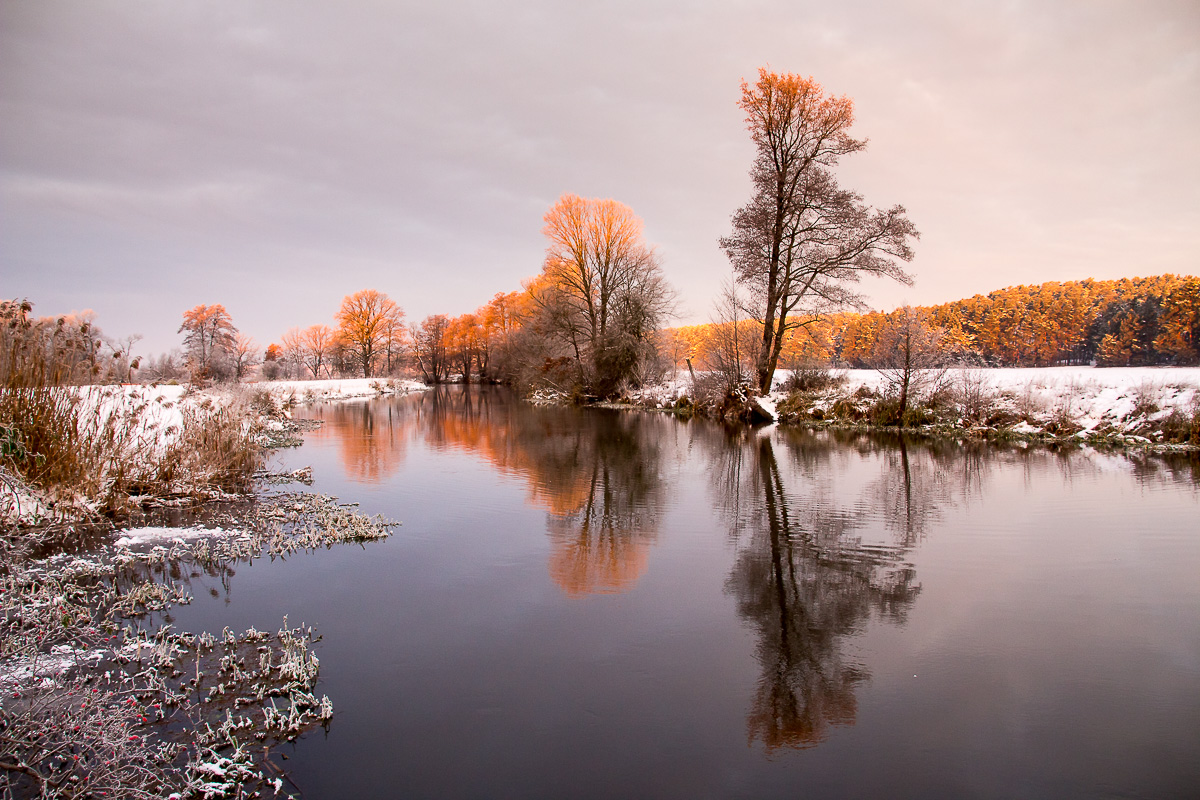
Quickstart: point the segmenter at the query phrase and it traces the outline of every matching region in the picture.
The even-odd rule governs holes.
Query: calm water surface
[[[1200,468],[1195,460],[1156,460],[767,429],[735,431],[650,413],[533,408],[498,392],[452,388],[413,397],[308,407],[301,413],[325,421],[280,467],[314,466],[315,488],[404,522],[389,541],[245,565],[174,615],[182,629],[277,628],[285,614],[320,631],[321,686],[337,709],[332,726],[295,744],[286,766],[307,798],[478,797],[562,798],[981,797],[1200,797]]]

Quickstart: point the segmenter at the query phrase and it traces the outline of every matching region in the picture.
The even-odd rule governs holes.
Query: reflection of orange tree
[[[552,546],[549,568],[552,579],[571,596],[629,590],[645,569],[649,547],[655,539],[663,493],[657,435],[669,421],[648,415],[593,412],[583,414],[571,409],[535,409],[462,387],[448,387],[426,393],[416,401],[421,431],[432,447],[458,447],[479,455],[500,472],[521,476],[528,486],[531,503],[546,509]]]
[[[762,675],[747,719],[750,739],[761,739],[767,748],[814,746],[824,738],[830,725],[853,724],[856,713],[856,686],[869,677],[867,671],[844,654],[846,637],[859,630],[872,613],[901,620],[919,591],[912,568],[902,563],[903,546],[864,547],[853,534],[866,520],[861,506],[839,507],[814,484],[801,492],[787,485],[794,474],[780,468],[770,436],[742,443],[726,441],[720,450],[718,486],[740,542],[738,555],[726,587],[737,599],[739,613],[757,632]],[[823,456],[819,448],[794,454],[802,468]]]
[[[386,406],[364,403],[335,404],[317,407],[313,416],[324,421],[324,425],[313,434],[318,437],[334,435],[338,444],[341,460],[347,474],[365,483],[381,483],[396,471],[405,458],[407,417],[399,410],[394,402],[389,402]]]

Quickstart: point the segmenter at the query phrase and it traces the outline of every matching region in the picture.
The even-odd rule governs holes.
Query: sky
[[[705,322],[730,268],[717,243],[736,208],[749,200],[752,147],[738,103],[742,79],[754,80],[760,67],[806,75],[855,102],[854,135],[871,140],[866,151],[843,159],[838,179],[878,208],[902,203],[922,235],[911,265],[913,288],[872,280],[861,286],[873,308],[944,302],[1026,282],[1200,272],[1200,5],[1193,0],[879,1],[636,0],[588,4],[547,0],[476,2],[189,0],[0,0],[0,297],[29,297],[39,315],[91,309],[107,335],[142,334],[146,353],[177,347],[183,311],[199,303],[223,303],[240,329],[264,346],[295,325],[330,324],[343,296],[368,287],[388,293],[415,322],[433,313],[464,314],[540,271],[545,245],[542,216],[563,192],[620,200],[640,215],[680,301],[677,323]]]

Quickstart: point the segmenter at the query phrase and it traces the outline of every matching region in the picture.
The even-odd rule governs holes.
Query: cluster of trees
[[[447,382],[456,376],[465,381],[502,379],[495,354],[504,349],[517,326],[526,316],[531,301],[520,292],[500,293],[476,311],[455,317],[440,314],[430,315],[418,323],[406,324],[404,311],[385,294],[370,288],[345,297],[335,317],[337,327],[319,324],[304,328],[293,328],[283,335],[280,343],[268,346],[262,371],[265,378],[326,378],[338,376],[367,377],[418,374],[429,383]]]
[[[644,240],[642,221],[621,202],[565,194],[545,215],[546,254],[540,274],[527,282],[520,293],[501,294],[478,311],[454,319],[438,314],[405,328],[402,311],[384,295],[370,289],[345,298],[334,330],[321,326],[289,332],[281,344],[268,349],[264,374],[347,373],[353,364],[363,376],[407,367],[431,382],[445,381],[451,374],[525,384],[546,384],[585,395],[605,397],[657,377],[676,364],[682,340],[660,330],[673,309],[674,293],[664,279],[658,254]],[[861,305],[861,298],[849,288],[866,273],[911,282],[901,263],[912,259],[911,241],[919,236],[900,205],[881,211],[865,205],[859,193],[840,187],[832,171],[841,157],[864,149],[865,141],[849,136],[854,111],[849,98],[828,96],[813,79],[761,70],[756,84],[743,83],[740,104],[757,151],[751,170],[755,193],[733,216],[733,232],[720,240],[745,299],[732,302],[733,313],[754,321],[759,337],[744,348],[753,353],[755,383],[765,392],[794,332],[806,328],[801,319]],[[189,356],[205,345],[189,340]],[[743,350],[739,333],[734,349]]]
[[[944,350],[952,357],[1001,366],[1045,366],[1059,363],[1116,366],[1167,364],[1187,365],[1200,363],[1200,278],[1169,275],[1104,281],[1088,280],[1012,287],[968,299],[921,309],[929,323],[942,331]],[[887,321],[887,314],[868,314],[848,321],[841,336],[840,359],[851,365],[867,365],[871,350],[861,344],[873,341]]]
[[[437,314],[405,327],[403,311],[384,294],[370,289],[346,297],[336,316],[337,328],[319,325],[287,332],[279,345],[268,347],[263,373],[268,377],[331,376],[335,374],[390,375],[402,370],[417,373],[428,382],[491,380],[527,384],[546,384],[600,396],[611,396],[626,384],[658,377],[668,364],[660,355],[660,331],[673,302],[673,292],[664,280],[657,255],[644,241],[641,220],[626,206],[613,200],[587,199],[567,193],[546,214],[544,231],[548,244],[543,269],[519,291],[498,294],[476,311],[455,317]]]
[[[718,241],[731,263],[732,277],[711,324],[664,330],[675,296],[664,279],[658,254],[645,242],[642,223],[630,208],[615,201],[564,194],[544,215],[546,254],[540,272],[516,291],[498,294],[477,310],[457,317],[436,314],[409,325],[402,307],[379,290],[365,289],[345,297],[330,324],[291,329],[263,351],[239,330],[222,304],[198,305],[182,315],[183,353],[142,360],[142,378],[240,381],[259,365],[264,379],[417,374],[430,383],[480,380],[551,386],[585,396],[608,397],[687,364],[722,376],[723,385],[767,391],[776,368],[826,364],[873,366],[895,356],[898,335],[945,359],[1020,366],[1095,362],[1101,365],[1200,364],[1200,279],[1169,275],[1116,281],[1079,281],[1014,287],[935,307],[869,313],[854,286],[866,274],[912,283],[905,267],[919,234],[901,206],[873,209],[858,193],[840,186],[834,172],[841,158],[864,149],[867,141],[850,136],[854,108],[850,98],[828,95],[814,79],[760,70],[756,82],[743,82],[740,103],[754,147],[751,199],[732,216],[732,230]],[[140,363],[130,355],[138,336],[112,343],[102,338],[86,316],[29,322],[42,347],[68,351],[63,381],[130,379]]]

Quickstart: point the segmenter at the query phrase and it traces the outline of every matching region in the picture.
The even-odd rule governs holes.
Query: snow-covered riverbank
[[[410,393],[428,388],[413,380],[361,378],[312,381],[281,381],[196,388],[185,385],[106,385],[67,388],[58,398],[59,427],[71,427],[81,452],[96,465],[87,471],[87,485],[57,486],[49,493],[34,489],[0,464],[0,523],[14,525],[99,516],[127,495],[214,497],[231,487],[231,469],[247,476],[254,471],[250,452],[257,447],[295,443],[287,409],[295,404]]]
[[[1122,443],[1150,443],[1171,440],[1170,427],[1195,421],[1200,403],[1200,368],[1125,368],[1055,367],[1019,369],[951,369],[939,374],[918,401],[927,404],[929,412],[917,427],[945,426],[985,435],[992,433],[1032,438],[1120,439]],[[794,394],[786,390],[791,373],[782,369],[776,373],[773,392],[759,401],[764,412],[782,422],[870,424],[873,411],[888,394],[887,377],[876,370],[833,370],[836,386]],[[696,395],[690,376],[679,376],[674,380],[634,392],[629,399],[638,405],[667,408]]]
[[[302,380],[285,380],[247,384],[249,388],[265,390],[275,399],[286,402],[311,402],[369,397],[387,394],[406,394],[427,390],[428,386],[421,382],[409,379],[386,378],[355,378],[350,379]]]

